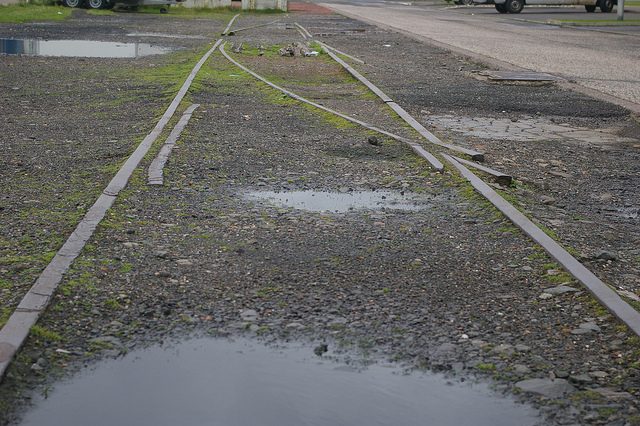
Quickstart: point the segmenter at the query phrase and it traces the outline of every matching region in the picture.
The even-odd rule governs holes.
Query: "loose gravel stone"
[[[547,398],[560,398],[572,393],[576,390],[570,383],[563,379],[528,379],[516,383],[515,386],[522,391],[541,395]]]

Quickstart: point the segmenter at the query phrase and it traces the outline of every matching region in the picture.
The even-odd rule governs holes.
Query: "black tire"
[[[506,4],[502,3],[504,4],[495,4],[495,8],[499,13],[503,14],[507,13]]]
[[[599,3],[599,7],[602,13],[608,13],[612,11],[613,9],[614,4],[614,0],[600,0]]]
[[[472,0],[461,0],[461,3],[464,5],[470,6],[474,5],[474,1]]]
[[[86,0],[86,6],[91,9],[101,9],[105,8],[106,4],[106,0]]]
[[[524,0],[507,0],[505,4],[505,5],[507,12],[512,13],[520,13],[522,10],[524,6]]]
[[[595,12],[596,8],[596,5],[585,5],[586,12],[591,13]]]
[[[73,8],[81,7],[83,3],[83,1],[81,0],[62,0],[62,2],[65,6]]]

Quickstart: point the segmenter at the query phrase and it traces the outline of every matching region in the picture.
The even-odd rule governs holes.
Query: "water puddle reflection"
[[[135,58],[145,56],[168,53],[173,49],[142,43],[125,43],[83,40],[49,40],[27,39],[0,39],[0,54],[59,57],[81,57],[104,58]]]
[[[360,191],[348,192],[294,191],[279,192],[267,191],[258,191],[245,194],[249,200],[263,200],[281,207],[290,207],[303,210],[318,212],[332,212],[341,213],[356,210],[402,210],[415,211],[425,209],[429,207],[433,199],[415,194],[386,191]]]
[[[439,375],[415,374],[407,375],[389,365],[374,364],[360,370],[316,356],[310,347],[273,348],[248,340],[200,339],[187,341],[171,347],[156,347],[132,352],[123,358],[100,363],[96,368],[55,387],[46,400],[37,401],[34,409],[25,416],[22,425],[75,425],[110,426],[117,425],[158,426],[162,425],[281,426],[312,425],[316,426],[411,425],[465,426],[535,425],[538,419],[533,409],[495,395],[484,385],[451,383]]]

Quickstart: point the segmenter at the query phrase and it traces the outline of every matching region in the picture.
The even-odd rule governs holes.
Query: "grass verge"
[[[12,5],[0,6],[0,23],[22,23],[38,21],[59,21],[67,19],[71,16],[71,9],[60,6],[37,5],[29,4],[18,4]]]

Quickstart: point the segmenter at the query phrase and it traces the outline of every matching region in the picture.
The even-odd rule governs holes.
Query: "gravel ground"
[[[200,73],[188,100],[200,104],[168,163],[164,188],[145,185],[148,157],[66,277],[54,301],[0,386],[2,424],[14,423],[34,391],[44,392],[57,378],[94,361],[175,336],[203,333],[218,335],[253,335],[260,339],[324,342],[373,358],[382,357],[464,378],[493,381],[495,387],[541,409],[543,424],[638,424],[638,340],[585,293],[536,246],[451,173],[435,174],[405,146],[382,137],[378,146],[368,142],[371,133],[293,102],[247,76],[216,53]],[[18,262],[5,262],[2,279],[12,287],[3,293],[3,303],[14,304],[47,260],[34,255],[56,249],[79,215],[98,193],[117,165],[149,129],[174,88],[180,71],[185,75],[208,40],[163,38],[161,44],[188,48],[175,54],[128,61],[0,57],[4,85],[30,90],[3,90],[3,106],[38,102],[38,107],[6,126],[11,154],[2,156],[3,189],[2,230],[8,256],[26,256]],[[627,137],[634,136],[637,125],[624,110],[551,86],[499,85],[476,79],[470,71],[481,68],[438,49],[342,17],[302,13],[280,17],[284,23],[298,21],[336,47],[365,59],[368,65],[358,67],[417,118],[439,113],[473,117],[541,117],[588,128],[615,127]],[[604,248],[616,258],[589,263],[611,285],[638,274],[637,219],[612,218],[587,194],[603,194],[618,186],[625,199],[637,206],[637,148],[631,141],[592,148],[573,142],[512,143],[473,137],[443,126],[442,133],[462,145],[485,149],[490,165],[499,166],[521,178],[518,186],[504,190],[544,223],[553,224],[561,242],[589,256]],[[245,43],[245,51],[232,55],[282,84],[317,100],[408,135],[413,133],[391,115],[382,118],[385,109],[324,55],[314,58],[282,58],[267,51],[262,57],[251,47],[285,45],[301,38],[291,26],[279,25],[238,33],[232,41]],[[66,25],[0,27],[0,34],[39,34],[87,38],[88,28],[100,28],[101,39],[116,40],[133,31],[206,35],[213,40],[224,26],[224,18],[191,20],[123,14],[97,18],[80,13]],[[340,213],[310,212],[247,199],[247,192],[316,190],[340,193],[384,190],[420,196],[425,209],[413,211],[381,210]],[[44,96],[35,89],[52,84],[71,68],[93,85],[66,85],[63,93]],[[522,379],[550,379],[569,392],[562,397],[526,392],[527,384],[514,385]],[[21,242],[22,229],[34,232],[41,226],[18,200],[33,200],[52,240],[35,233],[31,247]],[[101,120],[70,122],[62,119],[90,102],[105,106]],[[25,123],[33,122],[35,141],[56,138],[55,150],[26,140]],[[55,211],[51,199],[82,191],[84,203],[63,202]],[[271,15],[242,16],[237,28],[274,20]],[[133,78],[98,78],[112,72],[130,72]],[[566,293],[542,292],[561,284],[574,288]],[[19,184],[20,173],[34,180],[33,187]],[[604,228],[615,229],[603,247]],[[4,74],[31,76],[9,82]],[[141,76],[139,69],[165,70]],[[50,122],[60,126],[54,133],[44,125]],[[62,189],[49,189],[50,182],[60,182]],[[541,203],[542,195],[555,198],[553,202]],[[570,176],[547,175],[555,169]],[[71,150],[65,139],[79,141]]]

